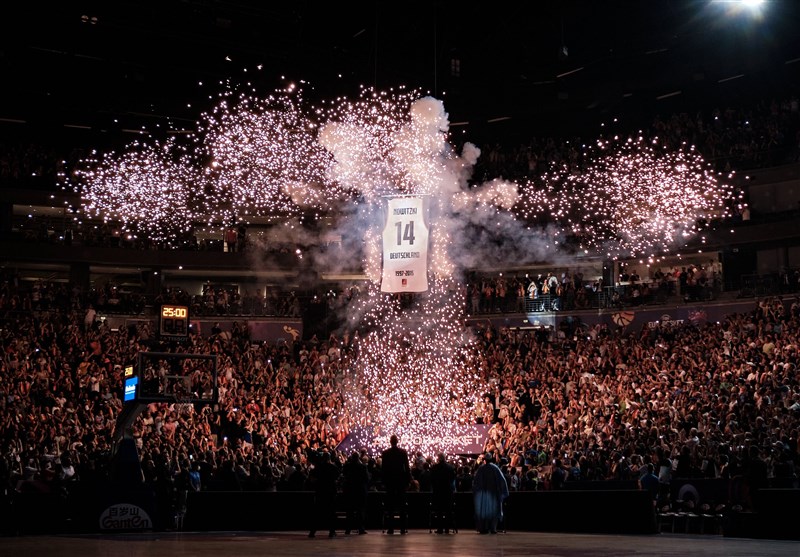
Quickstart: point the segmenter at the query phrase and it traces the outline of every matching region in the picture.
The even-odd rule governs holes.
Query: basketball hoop
[[[174,403],[175,409],[179,414],[186,413],[193,413],[194,409],[194,405],[193,400],[194,398],[192,393],[177,393],[174,395],[175,405]]]
[[[138,400],[145,403],[151,402],[173,404],[183,408],[189,406],[215,404],[219,397],[217,382],[218,369],[216,355],[157,352],[139,352],[137,356],[138,361],[137,366],[141,387],[137,395]]]
[[[192,413],[194,406],[192,401],[196,398],[194,394],[191,390],[191,379],[187,376],[176,376],[166,376],[168,385],[171,389],[171,396],[174,401],[175,410],[181,413]]]

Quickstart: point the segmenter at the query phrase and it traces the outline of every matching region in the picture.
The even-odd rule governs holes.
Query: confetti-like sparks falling
[[[346,408],[343,423],[375,426],[384,434],[399,433],[407,446],[428,454],[443,449],[458,451],[456,445],[443,446],[458,424],[474,423],[486,379],[476,368],[475,344],[464,328],[465,295],[457,275],[487,254],[477,240],[490,239],[493,251],[505,258],[544,260],[571,240],[575,247],[611,258],[667,251],[699,230],[702,222],[726,216],[733,189],[718,180],[691,147],[672,152],[641,138],[624,142],[601,141],[586,153],[581,169],[560,169],[545,175],[544,186],[496,180],[471,189],[467,182],[480,150],[467,143],[460,156],[447,141],[449,123],[442,102],[414,91],[380,92],[364,88],[357,100],[342,98],[307,109],[300,91],[288,87],[263,99],[251,94],[223,94],[214,110],[204,115],[194,136],[191,157],[173,142],[151,147],[136,144],[129,153],[93,161],[81,175],[86,210],[93,215],[121,221],[131,231],[147,230],[151,236],[165,241],[186,231],[189,223],[217,223],[279,213],[294,221],[309,214],[337,214],[339,228],[364,239],[359,265],[371,282],[365,295],[347,309],[349,329],[359,331],[358,358],[341,386]],[[400,195],[425,196],[430,231],[428,292],[411,296],[393,296],[380,292],[384,198]]]
[[[102,219],[106,222],[119,222],[122,228],[121,233],[132,238],[139,235],[153,241],[172,245],[191,231],[193,217],[191,207],[193,200],[191,194],[197,186],[196,175],[184,156],[176,156],[180,151],[171,140],[163,144],[148,145],[135,142],[124,154],[111,153],[97,160],[85,161],[83,167],[76,172],[77,178],[91,185],[83,193],[83,209],[90,217]]]
[[[204,114],[197,135],[203,140],[199,147],[206,152],[210,161],[205,170],[211,185],[207,192],[207,213],[209,221],[245,219],[252,217],[278,213],[293,214],[299,204],[314,203],[319,206],[324,206],[325,197],[307,198],[315,190],[309,186],[323,182],[330,157],[317,140],[317,126],[305,112],[301,91],[290,87],[263,98],[251,94],[227,92],[213,110]]]
[[[560,168],[545,176],[545,187],[529,187],[519,207],[523,218],[557,223],[565,234],[573,238],[581,250],[615,259],[622,257],[663,254],[686,242],[711,221],[730,216],[729,205],[735,194],[730,183],[721,181],[694,148],[684,145],[680,150],[668,150],[656,139],[648,140],[640,136],[636,139],[599,141],[594,148],[586,149],[582,169]]]
[[[375,426],[384,434],[398,434],[410,448],[429,454],[439,450],[459,451],[452,439],[457,424],[473,423],[481,386],[468,355],[473,346],[463,327],[465,299],[453,275],[455,269],[451,259],[449,229],[441,224],[447,221],[449,198],[464,185],[450,168],[456,157],[446,139],[447,119],[441,103],[428,97],[420,98],[408,93],[388,94],[364,90],[359,100],[322,108],[320,119],[329,122],[322,127],[321,141],[332,154],[335,162],[330,169],[331,180],[357,193],[362,202],[362,215],[368,224],[363,266],[373,283],[357,308],[351,308],[352,327],[365,332],[359,343],[359,357],[345,385],[344,396],[354,424]],[[428,196],[432,242],[429,266],[434,277],[428,292],[410,298],[387,295],[379,291],[383,198],[397,195]]]
[[[375,291],[369,292],[368,308],[360,324],[369,328],[359,342],[359,356],[352,374],[346,379],[344,391],[348,411],[354,424],[372,426],[382,435],[398,434],[407,447],[431,455],[440,450],[464,452],[452,438],[457,434],[457,425],[474,423],[478,399],[481,392],[480,376],[472,366],[476,359],[472,339],[466,335],[461,312],[465,301],[453,281],[435,281],[425,298],[411,307],[404,307],[400,300]]]

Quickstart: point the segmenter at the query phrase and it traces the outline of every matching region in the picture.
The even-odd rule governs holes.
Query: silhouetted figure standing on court
[[[390,439],[390,447],[382,452],[381,457],[382,461],[381,466],[382,476],[385,492],[385,511],[387,534],[394,534],[395,513],[399,514],[401,534],[405,534],[407,530],[406,491],[411,480],[411,475],[408,452],[398,446],[398,439],[396,435],[392,435]]]
[[[431,472],[432,508],[435,518],[436,534],[448,533],[451,528],[455,529],[454,502],[454,496],[456,485],[456,471],[454,466],[446,461],[445,453],[439,453],[436,464],[432,465]]]
[[[496,534],[498,525],[503,519],[503,502],[509,495],[508,485],[500,468],[495,464],[491,453],[486,453],[482,464],[476,470],[473,481],[473,487],[474,507],[477,531],[482,534]]]
[[[336,517],[335,510],[339,469],[332,461],[329,453],[323,452],[318,457],[311,474],[315,495],[312,516],[313,521],[309,533],[309,537],[315,537],[316,531],[320,527],[329,529],[329,537],[336,537],[335,524]]]
[[[368,468],[362,461],[358,452],[353,452],[343,466],[343,489],[347,511],[347,524],[345,534],[349,535],[352,529],[356,529],[359,535],[366,534],[365,525],[365,516],[367,497],[369,487],[370,475]]]

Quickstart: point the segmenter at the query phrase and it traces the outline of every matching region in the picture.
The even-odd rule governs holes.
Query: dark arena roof
[[[0,57],[4,85],[0,93],[0,121],[60,131],[63,125],[108,133],[163,125],[191,126],[209,98],[225,80],[254,80],[268,92],[288,80],[303,81],[312,96],[356,95],[360,86],[419,88],[444,101],[452,124],[473,141],[499,141],[561,133],[592,133],[608,118],[627,118],[632,127],[648,124],[653,114],[740,101],[770,92],[796,90],[800,68],[799,3],[787,0],[756,3],[721,1],[515,2],[467,3],[445,1],[393,3],[375,1],[343,3],[192,0],[161,1],[67,2],[54,4],[37,1],[17,4],[4,19],[3,45]]]
[[[364,86],[384,91],[405,87],[442,100],[448,116],[451,144],[473,143],[482,150],[469,182],[474,186],[498,177],[524,182],[561,157],[578,157],[577,136],[582,149],[611,128],[625,132],[670,130],[673,147],[686,141],[719,141],[714,152],[701,152],[720,172],[745,171],[796,162],[796,109],[800,86],[800,2],[785,0],[754,2],[675,0],[597,2],[593,1],[460,3],[443,1],[396,4],[376,1],[347,3],[168,0],[51,3],[35,2],[14,5],[3,20],[0,101],[0,146],[23,145],[11,155],[25,157],[25,144],[37,145],[51,158],[48,176],[26,167],[25,184],[56,188],[57,160],[66,169],[93,150],[113,151],[149,135],[201,132],[202,113],[217,106],[222,91],[244,83],[265,97],[290,83],[297,84],[313,103],[357,97]],[[738,189],[747,181],[762,189],[747,191],[754,218],[783,219],[798,202],[779,184],[796,177],[788,170],[759,177],[736,175]],[[12,203],[16,229],[28,231],[30,214],[53,216],[64,224],[82,202],[71,188],[63,188],[63,198],[25,199],[23,182],[17,181]],[[790,217],[782,230],[747,227],[736,235],[740,242],[796,241]],[[684,133],[686,121],[708,132],[714,109],[728,109],[724,133]],[[730,227],[717,228],[693,248],[720,248],[732,243]],[[780,130],[766,118],[774,108],[781,113]],[[536,226],[543,222],[534,213],[524,217]],[[318,216],[309,212],[306,225]]]

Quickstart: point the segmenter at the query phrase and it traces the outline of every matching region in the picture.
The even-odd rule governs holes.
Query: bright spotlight
[[[749,14],[754,17],[761,17],[766,8],[766,0],[712,0],[712,4],[720,4],[725,6],[729,15],[735,15],[743,12]]]

